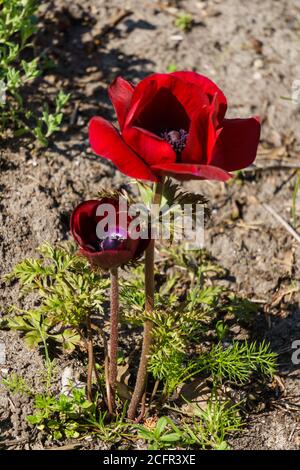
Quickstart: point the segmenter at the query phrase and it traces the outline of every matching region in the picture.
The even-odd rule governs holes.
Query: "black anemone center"
[[[119,249],[123,241],[124,240],[120,234],[112,234],[100,242],[100,248],[104,251],[115,250]]]
[[[161,137],[165,140],[172,146],[176,153],[176,154],[180,154],[183,150],[185,148],[188,135],[188,134],[184,129],[180,129],[178,130],[164,131],[161,135]]]

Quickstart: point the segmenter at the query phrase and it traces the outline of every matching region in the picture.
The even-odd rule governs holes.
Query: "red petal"
[[[174,163],[173,164],[157,165],[152,166],[151,168],[153,172],[159,175],[164,175],[171,176],[179,180],[203,179],[207,180],[211,180],[226,181],[232,177],[229,173],[220,168],[214,166],[208,165],[202,165]]]
[[[177,71],[179,72],[174,72],[170,75],[180,78],[180,79],[193,84],[201,88],[202,92],[209,96],[211,102],[212,102],[214,95],[217,94],[218,100],[220,106],[218,114],[218,119],[220,123],[225,115],[227,108],[227,100],[225,96],[218,86],[212,81],[206,77],[202,75],[195,72],[189,71]]]
[[[197,164],[206,163],[206,148],[208,120],[208,111],[207,107],[203,107],[192,120],[189,130],[187,141],[184,149],[181,154],[181,161],[184,163],[193,163]]]
[[[74,210],[71,216],[70,225],[71,232],[75,240],[81,247],[92,242],[93,241],[97,241],[97,237],[95,228],[96,222],[96,210],[100,203],[99,200],[88,200],[90,201],[85,201],[78,205]]]
[[[233,171],[242,169],[248,166],[255,160],[260,136],[261,125],[258,117],[253,117],[248,119],[226,119],[223,121],[221,131],[217,137],[211,156],[209,158],[209,164],[218,166],[228,171]]]
[[[91,119],[89,126],[89,134],[90,144],[95,153],[103,157],[112,161],[120,171],[130,177],[150,181],[157,181],[157,179],[150,169],[125,143],[116,129],[106,120],[100,117],[95,117]]]
[[[220,131],[217,128],[217,116],[219,109],[218,97],[216,93],[210,106],[206,106],[199,110],[197,114],[193,117],[190,128],[186,145],[181,155],[181,159],[182,163],[208,164],[208,156],[211,155],[212,149],[214,147],[216,139]]]
[[[133,258],[131,251],[127,250],[117,251],[118,250],[105,251],[97,253],[92,253],[88,251],[81,248],[80,253],[86,257],[92,265],[97,266],[103,269],[109,269],[120,266],[125,264]]]
[[[107,269],[125,264],[130,260],[140,256],[149,242],[148,240],[134,239],[128,238],[123,241],[124,248],[116,250],[95,251],[99,241],[96,230],[97,224],[102,217],[96,215],[98,207],[102,204],[113,204],[117,211],[117,225],[119,222],[119,201],[111,198],[103,198],[100,200],[93,200],[85,201],[77,206],[72,213],[70,224],[73,237],[80,247],[80,253],[84,255],[92,264]],[[128,223],[132,220],[128,217]]]
[[[138,154],[150,165],[154,164],[159,163],[175,162],[176,158],[175,152],[171,146],[163,139],[152,133],[146,130],[136,127],[126,127],[123,132],[122,135],[127,144]]]
[[[114,81],[109,88],[109,95],[112,102],[117,115],[118,120],[121,131],[123,128],[130,105],[134,91],[134,87],[128,82],[121,77],[117,77]]]
[[[137,109],[139,112],[143,109],[150,103],[154,96],[157,91],[157,84],[155,80],[149,78],[154,76],[152,75],[146,78],[140,82],[135,88],[131,103],[130,109],[127,116],[125,126],[130,126],[134,119],[137,113]],[[145,85],[145,80],[147,81]]]
[[[217,117],[220,107],[219,109],[219,104],[217,95],[215,95],[213,99],[213,101],[209,110],[208,121],[207,131],[206,152],[206,163],[210,164],[210,155],[212,154],[212,150],[214,147],[217,139],[221,131],[221,128],[217,129],[218,123]]]
[[[195,112],[204,106],[209,104],[208,98],[201,90],[198,86],[184,81],[169,74],[154,74],[141,81],[137,86],[134,92],[131,105],[131,109],[127,116],[126,127],[133,125],[144,128],[155,133],[167,129],[178,129],[182,127],[187,130],[191,119]]]

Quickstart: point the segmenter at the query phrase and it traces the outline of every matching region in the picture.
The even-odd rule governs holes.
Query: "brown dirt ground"
[[[189,186],[209,197],[214,212],[206,233],[206,246],[217,260],[230,271],[229,288],[265,305],[254,324],[253,337],[268,339],[279,354],[279,373],[286,391],[264,409],[251,413],[245,431],[230,441],[233,449],[300,449],[300,389],[299,366],[292,366],[292,340],[300,339],[299,272],[300,244],[263,208],[262,203],[267,203],[289,222],[296,169],[277,170],[276,165],[300,165],[300,105],[282,98],[291,96],[293,80],[300,80],[300,8],[298,0],[245,0],[170,1],[130,0],[123,2],[116,0],[55,0],[42,3],[41,12],[41,28],[36,45],[37,50],[44,50],[57,62],[57,70],[48,73],[40,86],[45,96],[52,96],[60,87],[72,92],[72,100],[63,130],[47,150],[39,151],[29,142],[13,140],[1,142],[0,169],[0,275],[7,273],[15,263],[27,256],[34,255],[36,247],[46,240],[52,243],[69,238],[68,221],[72,208],[80,201],[95,194],[99,188],[124,185],[128,180],[109,163],[93,155],[88,145],[87,124],[91,116],[97,114],[116,119],[106,93],[107,86],[117,74],[136,82],[153,71],[165,72],[168,65],[176,64],[178,69],[193,69],[207,75],[218,83],[229,99],[229,116],[261,115],[263,124],[262,138],[257,163],[264,169],[247,172],[243,179],[227,185],[208,182],[194,182]],[[31,406],[23,397],[11,398],[2,387],[0,393],[0,440],[22,438],[19,448],[40,448],[24,420]],[[6,369],[20,373],[38,388],[42,360],[39,354],[26,349],[16,333],[0,331],[0,341],[6,345]],[[175,17],[180,10],[192,13],[193,24],[190,32],[184,33],[175,27]],[[3,314],[8,305],[16,301],[17,288],[2,285],[0,308]],[[132,13],[103,36],[105,28],[120,10],[127,7]],[[294,293],[283,295],[292,286],[297,288]],[[300,218],[299,194],[297,200],[298,222]]]

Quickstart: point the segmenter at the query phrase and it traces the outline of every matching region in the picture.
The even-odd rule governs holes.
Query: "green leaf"
[[[152,440],[154,438],[153,433],[152,433],[144,428],[142,427],[138,427],[139,430],[138,437],[142,438],[146,440]]]
[[[71,353],[80,342],[80,335],[74,330],[70,329],[66,329],[63,333],[59,334],[49,335],[52,339],[62,344],[64,352],[66,352]]]
[[[166,442],[175,442],[180,440],[182,436],[181,435],[180,433],[177,433],[173,432],[175,433],[171,433],[161,436],[160,439],[161,441]]]
[[[48,137],[59,129],[62,119],[62,110],[70,97],[61,90],[52,105],[54,112],[48,119],[47,126],[39,112],[27,108],[27,94],[25,90],[26,85],[41,74],[41,69],[39,65],[39,57],[35,57],[31,60],[25,60],[24,57],[30,56],[34,50],[33,45],[30,41],[32,36],[37,32],[37,19],[36,14],[40,5],[39,0],[2,0],[0,10],[0,81],[5,83],[7,98],[3,104],[0,99],[0,130],[3,134],[9,129],[13,131],[14,135],[19,137],[25,133],[31,133],[42,146],[48,145]],[[24,54],[26,48],[33,49],[29,54]],[[41,56],[45,55],[41,51]]]
[[[139,181],[134,182],[137,184],[139,191],[141,200],[146,207],[149,208],[152,202],[153,196],[153,191],[152,187],[149,184]]]
[[[27,81],[31,81],[32,80],[40,75],[40,71],[38,69],[38,59],[33,59],[32,61],[28,62],[22,60],[21,64],[25,73],[25,76]]]
[[[187,192],[189,191],[183,191],[181,185],[174,183],[169,177],[164,184],[162,206],[166,204],[169,206],[178,205],[182,207],[186,204],[194,204],[192,205],[200,204],[206,206],[208,202],[207,198],[200,194],[192,193]]]
[[[61,89],[57,97],[56,98],[56,113],[58,113],[66,106],[70,99],[71,95],[72,94],[67,94],[62,90]]]
[[[38,347],[38,346],[42,341],[42,339],[38,331],[33,331],[35,330],[28,332],[25,335],[24,340],[26,345],[31,349]]]
[[[229,450],[230,448],[230,447],[226,441],[222,441],[222,442],[218,444],[215,446],[214,447],[215,450],[220,450],[224,451],[225,450]]]
[[[161,435],[163,432],[168,423],[166,417],[161,417],[158,421],[156,425],[155,430],[158,434],[159,435]]]
[[[63,437],[63,435],[61,431],[57,431],[53,432],[53,438],[56,440],[61,440]]]
[[[27,420],[30,424],[35,425],[40,424],[43,420],[44,419],[43,415],[35,414],[36,415],[31,415],[27,416]]]

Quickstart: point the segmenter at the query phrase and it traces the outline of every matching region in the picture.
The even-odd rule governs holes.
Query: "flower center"
[[[165,140],[172,146],[178,156],[182,151],[183,151],[186,145],[188,134],[188,132],[183,129],[182,129],[177,130],[165,131],[161,134],[161,137]]]
[[[107,237],[102,241],[100,242],[100,246],[103,251],[111,250],[115,250],[119,249],[124,239],[120,233],[113,233]]]

